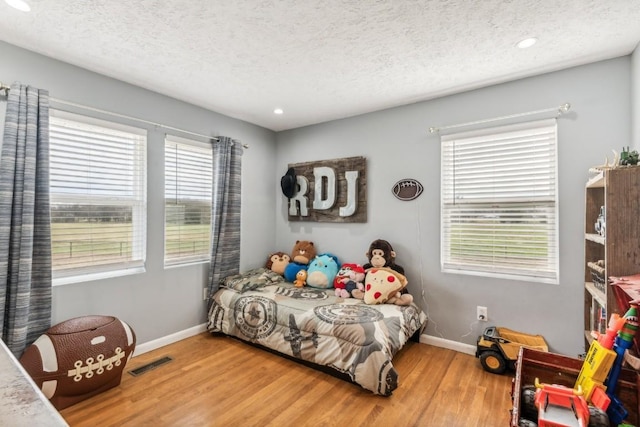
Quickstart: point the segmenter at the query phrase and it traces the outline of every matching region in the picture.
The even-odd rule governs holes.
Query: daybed
[[[389,396],[398,385],[398,374],[392,363],[392,358],[414,334],[420,334],[428,321],[426,315],[417,305],[400,306],[391,304],[365,305],[362,300],[351,298],[343,299],[336,297],[333,289],[298,288],[273,271],[263,268],[259,268],[246,273],[228,277],[222,280],[220,288],[212,297],[208,318],[208,330],[213,333],[223,333],[303,361],[329,368],[339,374],[346,374],[351,381],[376,394]]]

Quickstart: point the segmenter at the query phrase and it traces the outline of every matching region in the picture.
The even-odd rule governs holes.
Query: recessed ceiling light
[[[18,10],[25,12],[29,12],[31,9],[29,5],[26,1],[22,0],[5,0],[6,3],[12,7]]]
[[[533,37],[529,38],[527,38],[520,41],[516,44],[517,47],[523,49],[528,48],[532,46],[537,43],[537,38]]]
[[[274,114],[281,115],[284,113],[283,109],[279,108],[274,109]]]

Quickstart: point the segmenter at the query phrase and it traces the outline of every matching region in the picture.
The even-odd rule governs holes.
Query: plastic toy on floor
[[[520,427],[610,427],[609,421],[604,411],[593,406],[589,406],[583,395],[582,388],[575,389],[557,384],[543,384],[535,377],[535,386],[528,386],[523,389],[521,401],[523,405],[522,417],[519,421]]]
[[[491,326],[486,328],[481,336],[478,337],[477,342],[476,355],[480,360],[482,366],[486,371],[497,374],[502,374],[508,369],[514,370],[520,347],[525,347],[540,351],[548,352],[548,346],[543,336],[527,334],[502,327]]]

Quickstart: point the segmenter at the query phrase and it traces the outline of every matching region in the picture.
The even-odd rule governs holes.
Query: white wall
[[[409,290],[430,315],[427,334],[473,345],[483,327],[489,325],[503,326],[526,332],[543,334],[554,351],[574,356],[583,352],[583,286],[584,186],[590,166],[604,163],[604,157],[630,143],[630,57],[624,57],[419,103],[279,133],[275,178],[285,173],[287,164],[360,155],[367,157],[368,222],[364,224],[342,224],[287,222],[286,198],[280,195],[276,208],[276,245],[279,250],[290,251],[296,239],[313,240],[321,252],[333,252],[344,262],[366,263],[365,253],[371,241],[377,238],[389,239],[398,254],[397,263],[405,267],[410,284]],[[449,274],[440,272],[440,155],[439,138],[428,133],[428,127],[460,123],[557,106],[565,102],[572,103],[571,113],[558,120],[559,139],[560,285],[553,285]],[[399,202],[391,193],[391,186],[401,178],[416,178],[425,186],[425,192],[413,202]],[[489,323],[475,324],[476,305],[488,306]]]
[[[208,135],[226,135],[250,145],[242,159],[242,211],[241,270],[262,265],[275,240],[274,228],[264,224],[274,224],[276,192],[271,182],[275,165],[275,135],[272,131],[196,107],[192,105],[118,81],[0,42],[0,81],[7,83],[17,81],[49,90],[51,97],[94,107]],[[202,290],[206,283],[208,264],[179,267],[165,270],[163,266],[163,130],[144,125],[148,130],[148,235],[146,272],[142,274],[53,287],[53,323],[86,314],[103,314],[114,315],[129,323],[137,334],[138,343],[143,343],[204,323],[206,318],[206,304],[202,298]],[[0,124],[4,123],[4,111],[7,103],[1,102]]]

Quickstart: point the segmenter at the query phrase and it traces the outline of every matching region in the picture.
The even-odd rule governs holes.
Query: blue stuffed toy
[[[290,282],[294,282],[300,270],[306,270],[309,265],[296,262],[290,262],[285,268],[284,273],[284,277],[286,281]]]
[[[324,253],[316,256],[309,265],[307,272],[307,285],[311,287],[326,289],[333,287],[333,281],[339,270],[339,262],[336,256],[328,253]]]

